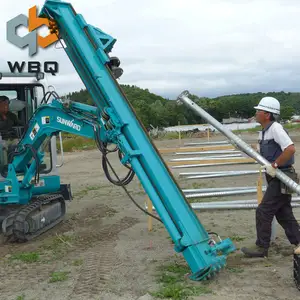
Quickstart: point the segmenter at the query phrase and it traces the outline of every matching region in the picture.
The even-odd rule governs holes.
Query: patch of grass
[[[153,297],[160,298],[170,298],[174,300],[184,299],[188,299],[189,296],[196,296],[201,294],[205,294],[212,293],[208,286],[207,286],[202,283],[197,283],[197,285],[188,284],[188,280],[184,276],[190,272],[189,268],[185,265],[176,262],[165,265],[158,266],[158,273],[156,277],[157,281],[160,285],[159,291],[151,292],[150,293]]]
[[[81,259],[77,259],[73,261],[72,264],[74,266],[79,266],[83,264],[83,260]]]
[[[178,277],[182,277],[186,274],[189,273],[189,268],[185,265],[180,264],[176,262],[175,263],[171,263],[166,265],[162,265],[158,267],[158,271],[165,273],[167,272],[172,273],[173,273]]]
[[[155,140],[171,140],[178,139],[179,141],[179,133],[177,132],[173,132],[161,131],[156,135],[151,135],[151,138]],[[187,132],[181,132],[181,139],[187,138],[191,136],[191,134]]]
[[[34,252],[25,252],[23,253],[15,254],[10,257],[11,260],[19,260],[26,263],[33,263],[39,261],[40,257],[40,255],[38,253]]]
[[[239,236],[234,234],[234,235],[229,238],[233,241],[240,242],[238,241],[243,241],[247,238]]]
[[[151,294],[153,296],[157,298],[165,299],[166,298],[170,298],[173,300],[181,300],[188,299],[190,295],[191,296],[197,296],[203,294],[207,294],[211,293],[211,291],[208,287],[204,286],[184,286],[183,284],[177,283],[175,284],[167,285],[163,286],[160,290]]]
[[[64,136],[63,134],[63,151],[66,152],[72,152],[78,150],[85,150],[96,149],[97,146],[96,145],[95,141],[92,139],[90,139],[79,136],[69,134],[65,134]],[[57,145],[58,151],[60,151],[60,143],[58,140]]]
[[[231,273],[240,273],[244,272],[244,269],[237,267],[227,267],[227,270]]]
[[[254,133],[261,130],[261,126],[257,126],[253,128],[244,129],[236,130],[232,130],[232,132],[236,134],[239,133],[245,132]]]
[[[81,197],[87,193],[87,192],[92,191],[98,190],[104,186],[96,185],[98,186],[87,186],[86,188],[75,193],[74,194],[73,196],[76,197]]]
[[[284,128],[289,129],[300,129],[300,123],[287,123],[283,125]]]
[[[44,250],[49,251],[53,254],[51,258],[51,253],[47,260],[50,262],[54,259],[57,259],[63,256],[64,253],[73,247],[72,243],[77,239],[74,235],[69,235],[64,234],[60,235],[57,235],[53,237],[43,244],[41,247]]]
[[[71,235],[61,234],[63,235],[57,235],[51,239],[51,242],[47,245],[45,245],[47,249],[55,250],[56,249],[61,247],[62,246],[72,246],[71,243],[72,242],[75,240],[75,236]]]
[[[23,294],[24,295],[20,295],[16,297],[16,300],[25,300],[25,295]]]
[[[177,132],[166,132],[163,137],[163,139],[179,139],[179,133]],[[181,132],[181,138],[184,136],[183,132],[182,134]]]
[[[257,127],[247,129],[233,130],[232,132],[236,134],[239,133],[255,133],[261,130],[261,126],[255,126]],[[282,125],[284,126],[283,127],[290,130],[296,129],[300,129],[300,123],[287,123]]]
[[[272,267],[274,265],[271,263],[266,263],[265,262],[264,267]]]
[[[207,184],[205,183],[197,182],[193,182],[192,185],[193,190],[194,189],[198,189],[202,188],[207,187]]]
[[[50,276],[49,282],[52,283],[57,282],[64,281],[68,279],[68,273],[70,272],[53,272]]]

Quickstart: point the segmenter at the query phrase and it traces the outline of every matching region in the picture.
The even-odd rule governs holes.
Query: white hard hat
[[[263,97],[260,101],[258,105],[259,106],[255,106],[254,109],[259,110],[261,110],[279,115],[280,113],[280,104],[278,100],[276,98],[272,97]]]

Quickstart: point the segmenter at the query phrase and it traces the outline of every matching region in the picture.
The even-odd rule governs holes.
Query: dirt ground
[[[1,257],[0,264],[0,300],[63,299],[102,299],[107,300],[152,299],[149,293],[158,291],[161,286],[157,279],[158,267],[179,262],[184,265],[185,261],[173,249],[173,245],[165,228],[157,221],[153,220],[153,231],[149,232],[147,226],[148,217],[136,207],[121,187],[115,186],[108,181],[103,173],[99,150],[65,154],[65,163],[60,172],[63,182],[72,184],[74,200],[68,204],[68,211],[65,221],[34,241],[23,244],[8,244],[2,239],[0,246]],[[268,259],[245,259],[239,250],[229,256],[227,267],[206,283],[189,281],[186,285],[203,286],[211,293],[191,297],[188,299],[209,299],[213,300],[226,299],[299,299],[300,293],[293,281],[293,258],[290,247],[282,229],[277,225],[277,238]],[[232,237],[237,248],[253,244],[255,240],[255,210],[197,211],[197,216],[207,231],[215,231],[223,238]],[[257,175],[253,175],[206,180],[188,180],[178,176],[180,172],[223,170],[258,170],[258,164],[250,164],[186,169],[171,169],[181,189],[187,188],[256,186]],[[136,177],[127,188],[136,201],[144,207],[146,197]],[[178,145],[178,140],[155,142],[159,149]],[[242,196],[231,196],[217,199],[256,199],[256,194]],[[256,134],[244,134],[241,136],[246,142],[255,143],[257,138]],[[125,173],[124,168],[119,165],[115,156],[110,159],[121,175]],[[298,149],[300,149],[300,133],[295,131],[292,135]],[[205,142],[206,138],[198,139],[186,139],[181,142]],[[300,151],[297,152],[296,169],[300,172]],[[300,218],[300,208],[295,208],[294,212],[298,221]],[[224,136],[218,135],[211,140],[225,140]],[[163,155],[165,161],[175,156]]]

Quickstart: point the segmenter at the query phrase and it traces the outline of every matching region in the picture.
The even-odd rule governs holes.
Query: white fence
[[[200,131],[205,131],[209,128],[212,131],[218,131],[217,129],[212,126],[208,124],[196,124],[194,125],[181,125],[168,127],[164,128],[165,131],[172,132],[180,132],[191,131],[197,129]],[[238,130],[254,128],[261,125],[258,123],[255,122],[251,123],[240,123],[224,124],[224,128],[225,127],[231,130]]]

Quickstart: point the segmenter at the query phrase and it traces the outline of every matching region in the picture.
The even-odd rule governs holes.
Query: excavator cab
[[[7,173],[8,165],[12,160],[14,152],[21,138],[28,127],[28,123],[37,108],[44,102],[47,91],[43,81],[44,77],[44,73],[23,73],[19,74],[15,73],[0,73],[0,159],[0,180],[6,177]],[[45,154],[43,164],[40,165],[40,174],[49,175],[57,174],[57,149],[57,137],[54,136],[45,140],[41,148]],[[5,104],[1,102],[1,96],[6,96],[9,101],[7,113],[2,112],[2,108]],[[63,153],[61,135],[59,135],[60,139],[60,147],[61,153]],[[6,115],[10,122],[5,122],[5,116],[2,115]],[[51,103],[51,98],[46,100]],[[18,174],[21,178],[24,174]]]
[[[38,194],[46,194],[46,198],[34,198],[39,195],[33,195],[33,198],[26,193],[29,189],[25,184],[24,189],[24,198],[18,197],[20,199],[13,205],[5,205],[9,198],[2,192],[7,192],[13,196],[13,190],[22,184],[28,176],[28,171],[35,160],[34,156],[22,170],[15,170],[16,181],[12,184],[8,184],[10,175],[12,162],[15,156],[19,156],[18,149],[27,132],[36,111],[44,104],[51,103],[54,98],[55,91],[50,91],[43,82],[44,74],[24,73],[20,74],[8,73],[0,73],[0,99],[4,97],[7,106],[7,97],[8,99],[8,110],[1,108],[1,100],[0,104],[0,186],[4,186],[6,189],[0,188],[2,195],[0,199],[1,204],[0,209],[0,222],[2,231],[8,240],[13,240],[26,241],[35,237],[59,223],[63,218],[65,214],[65,205],[64,200],[71,197],[69,185],[61,185],[61,186],[66,187],[58,196],[52,195],[47,188],[50,184],[55,191],[60,186],[60,179],[57,169],[64,164],[57,165],[57,143],[60,138],[60,150],[63,160],[63,151],[61,134],[49,136],[45,138],[39,148],[39,151],[43,152],[43,160],[37,167],[36,171],[40,179],[33,184]],[[17,217],[22,219],[22,226],[16,227],[14,222]],[[30,197],[33,204],[28,206],[23,211],[24,205],[24,201],[28,201]],[[14,122],[5,122],[5,117],[3,115],[14,120]],[[36,148],[31,150],[36,153]],[[52,206],[48,205],[51,201]],[[43,205],[44,209],[40,209]]]

